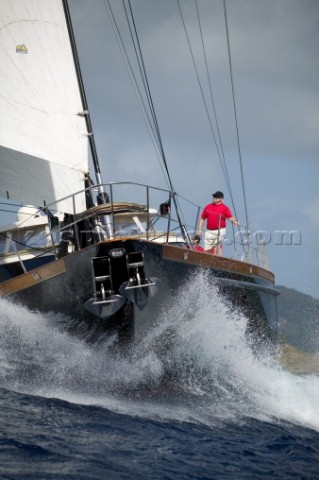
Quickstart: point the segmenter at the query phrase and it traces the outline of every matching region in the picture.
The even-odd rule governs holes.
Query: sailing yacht
[[[195,250],[179,209],[178,196],[172,187],[166,189],[130,181],[103,183],[77,52],[67,0],[2,0],[0,23],[2,90],[0,101],[0,191],[3,211],[18,205],[16,219],[0,227],[0,295],[12,301],[39,312],[60,312],[90,329],[116,334],[120,343],[127,343],[140,336],[154,324],[164,306],[175,301],[189,278],[203,271],[210,286],[216,288],[229,304],[247,316],[249,329],[261,338],[275,341],[277,324],[276,292],[273,276],[263,255],[256,260],[245,251],[240,259],[221,257]],[[90,176],[90,162],[93,166],[95,180]],[[199,209],[193,223],[196,232]]]

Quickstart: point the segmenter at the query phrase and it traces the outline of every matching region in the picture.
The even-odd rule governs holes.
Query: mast
[[[68,0],[62,0],[70,41],[78,82],[81,97],[84,111],[79,114],[84,116],[85,118],[88,134],[90,146],[97,184],[98,184],[99,199],[99,203],[105,203],[109,202],[109,198],[102,185],[102,180],[100,167],[97,152],[94,135],[85,92],[83,80],[81,72],[79,59],[76,46],[74,33],[68,4]]]
[[[83,80],[81,72],[79,59],[77,51],[74,33],[68,4],[68,0],[62,0],[70,41],[77,77],[81,99],[84,111],[79,114],[85,117],[91,151],[98,191],[97,199],[99,204],[108,203],[110,198],[104,188],[101,173],[97,152],[94,135],[85,92]],[[98,233],[101,240],[108,238],[113,238],[114,235],[112,221],[110,215],[102,215],[101,220],[103,227],[102,229],[98,227]],[[105,237],[105,230],[107,234]]]

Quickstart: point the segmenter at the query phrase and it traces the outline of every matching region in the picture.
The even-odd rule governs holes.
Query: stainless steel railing
[[[142,215],[145,219],[145,231],[129,235],[168,243],[173,234],[178,241],[181,234],[177,213],[172,199],[174,195],[177,200],[181,210],[189,222],[183,222],[190,236],[196,232],[202,206],[201,207],[169,190],[135,182],[111,182],[101,185],[93,185],[84,190],[69,195],[55,202],[46,205],[39,210],[44,210],[48,218],[48,228],[43,233],[43,245],[55,251],[55,255],[58,256],[57,246],[59,238],[69,230],[74,232],[73,244],[76,249],[82,249],[82,239],[85,234],[89,234],[84,225],[86,221],[90,221],[92,225],[91,233],[96,241],[118,236],[116,219],[122,212]],[[269,269],[269,263],[266,244],[258,241],[258,237],[251,232],[241,230],[227,229],[232,234],[224,240],[231,257]],[[79,198],[85,198],[86,195],[91,195],[95,206],[87,210],[79,208]],[[110,203],[98,205],[98,194],[101,186],[109,195]],[[69,204],[69,211],[62,220],[57,207],[62,202]],[[0,236],[0,256],[3,251],[1,245],[6,239],[4,231]],[[23,222],[19,225],[19,229],[24,229]],[[156,209],[152,209],[151,205],[157,205]],[[133,198],[136,203],[132,203]]]

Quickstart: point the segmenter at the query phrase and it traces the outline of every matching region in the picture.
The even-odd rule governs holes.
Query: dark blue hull
[[[60,312],[72,318],[72,329],[76,330],[77,322],[85,325],[89,336],[93,339],[101,332],[117,332],[121,341],[125,342],[144,335],[148,328],[156,322],[162,309],[172,305],[188,281],[201,273],[205,274],[208,282],[225,300],[231,309],[242,312],[248,319],[248,330],[263,340],[274,342],[277,334],[277,320],[276,291],[271,273],[254,266],[245,263],[168,245],[164,245],[140,240],[129,239],[127,240],[112,240],[93,245],[69,255],[1,284],[1,292],[32,310],[47,312]],[[99,300],[101,292],[112,290],[115,298],[120,298],[123,291],[123,285],[133,285],[134,275],[142,279],[142,284],[152,283],[152,279],[157,279],[158,289],[154,296],[150,295],[147,288],[131,289],[133,293],[142,294],[142,305],[139,300],[140,296],[128,297],[114,313],[106,318],[99,318],[88,310],[85,305],[90,299]],[[108,285],[103,279],[99,284],[100,288],[95,291],[92,269],[92,259],[99,259],[101,266],[96,278],[100,279],[108,277]],[[129,258],[138,258],[143,260],[138,262]],[[104,273],[103,268],[109,269]]]

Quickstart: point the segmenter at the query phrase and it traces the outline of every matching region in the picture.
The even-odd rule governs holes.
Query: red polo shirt
[[[216,230],[219,228],[226,228],[226,218],[231,218],[232,214],[230,210],[227,206],[222,203],[217,205],[211,203],[206,206],[203,211],[201,217],[203,219],[207,219],[207,229],[212,230]]]

